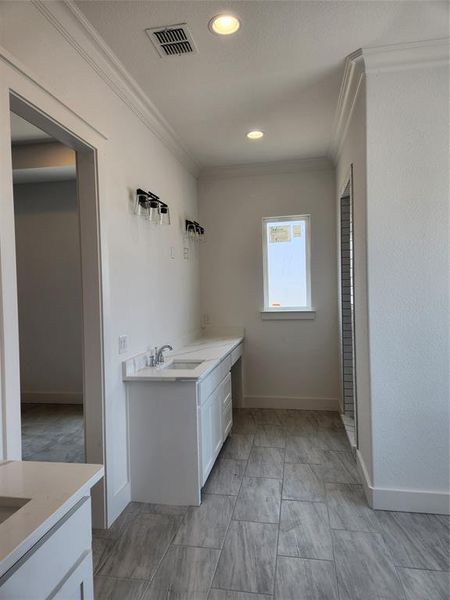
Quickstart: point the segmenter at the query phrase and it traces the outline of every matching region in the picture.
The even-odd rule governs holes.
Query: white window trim
[[[263,319],[278,318],[298,318],[303,319],[308,318],[315,319],[315,311],[311,305],[311,267],[310,263],[311,247],[311,217],[308,213],[304,215],[295,215],[268,217],[262,218],[262,241],[263,251],[264,307],[261,311],[261,315]],[[278,307],[280,308],[268,306],[268,292],[267,247],[267,222],[297,221],[302,219],[305,223],[306,243],[306,276],[307,298],[307,306]],[[285,313],[288,313],[292,316],[280,316]],[[293,316],[296,312],[297,317]]]

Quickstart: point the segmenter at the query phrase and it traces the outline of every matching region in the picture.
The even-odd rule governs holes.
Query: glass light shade
[[[170,225],[170,215],[169,208],[166,204],[160,203],[159,210],[159,223],[162,225]]]
[[[261,139],[264,135],[264,132],[260,130],[251,130],[253,131],[249,131],[246,135],[247,138],[253,140]]]
[[[155,200],[150,200],[149,203],[148,215],[148,219],[151,223],[158,224],[160,219],[159,210],[159,203]]]

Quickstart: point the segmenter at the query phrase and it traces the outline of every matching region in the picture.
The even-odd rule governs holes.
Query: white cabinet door
[[[51,595],[52,600],[94,600],[93,579],[92,557],[92,553],[89,552],[72,573],[68,577],[64,583],[52,597]]]
[[[223,441],[222,428],[222,406],[223,398],[220,390],[219,389],[217,394],[213,393],[212,408],[211,407],[212,414],[212,440],[213,458],[214,462],[222,446]]]
[[[200,411],[201,433],[201,458],[202,478],[201,476],[202,485],[205,483],[214,462],[213,447],[213,437],[212,433],[213,417],[213,398],[211,395],[208,400],[202,405]]]

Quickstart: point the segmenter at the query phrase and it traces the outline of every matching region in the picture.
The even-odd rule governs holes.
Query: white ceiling
[[[52,141],[53,138],[42,130],[38,128],[19,116],[12,112],[10,113],[11,125],[11,138],[13,144],[48,141]]]
[[[332,135],[333,123],[345,56],[361,47],[448,37],[448,2],[304,0],[200,1],[82,0],[77,5],[171,125],[194,159],[202,166],[214,166],[315,157],[327,154]],[[198,49],[197,54],[160,59],[145,33],[145,28],[187,22]],[[243,25],[236,35],[222,38],[209,33],[208,22],[212,16],[228,10],[239,16]],[[246,130],[260,127],[266,134],[262,141],[250,142],[245,137]]]

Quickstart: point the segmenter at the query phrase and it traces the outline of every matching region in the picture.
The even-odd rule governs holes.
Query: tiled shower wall
[[[342,340],[343,376],[344,414],[354,418],[354,367],[353,344],[353,283],[352,279],[353,275],[352,263],[353,259],[352,238],[352,210],[350,196],[343,196],[341,199],[340,215],[341,219],[341,299],[342,321]]]

